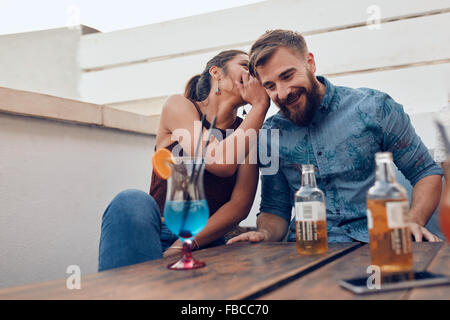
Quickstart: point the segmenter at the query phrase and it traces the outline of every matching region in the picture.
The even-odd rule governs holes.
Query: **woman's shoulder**
[[[192,101],[180,94],[176,94],[168,97],[164,103],[162,107],[162,115],[168,115],[172,116],[181,115],[186,116],[186,114],[193,114],[193,115],[197,114],[195,107]]]
[[[188,105],[192,106],[194,104],[189,99],[184,96],[180,94],[173,94],[175,95],[170,95],[166,100],[163,106],[163,108],[169,108],[174,107],[172,106],[178,107],[181,105]]]

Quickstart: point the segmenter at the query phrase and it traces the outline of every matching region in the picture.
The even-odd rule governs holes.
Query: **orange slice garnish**
[[[155,152],[152,157],[152,162],[153,168],[156,174],[156,175],[165,180],[166,180],[170,177],[171,173],[171,168],[169,164],[174,163],[173,158],[171,151],[165,148],[161,148],[156,151]]]

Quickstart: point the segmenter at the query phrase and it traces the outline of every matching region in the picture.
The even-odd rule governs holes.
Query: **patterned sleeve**
[[[436,134],[435,143],[434,158],[436,162],[440,163],[445,161],[447,157],[447,154],[445,148],[443,139],[440,133],[439,132]],[[438,112],[438,120],[443,124],[446,129],[448,134],[450,135],[450,105],[448,105],[444,107]]]
[[[286,179],[280,169],[276,174],[272,175],[261,175],[261,194],[260,211],[258,214],[262,212],[274,214],[283,218],[289,223],[291,218],[291,214],[292,208],[290,198],[290,190]]]
[[[279,135],[274,133],[278,129],[271,129],[271,118],[265,122],[258,137],[258,164],[261,175],[261,194],[260,211],[258,214],[262,212],[274,214],[281,217],[290,222],[292,208],[291,204],[289,184],[280,167],[279,148]]]
[[[404,111],[402,106],[394,101],[390,96],[385,94],[382,99],[381,103],[379,104],[380,108],[377,113],[379,124],[382,131],[382,150],[392,152],[394,161],[398,168],[413,186],[420,180],[425,177],[431,175],[443,175],[442,170],[434,161],[421,139],[416,133],[408,115]]]

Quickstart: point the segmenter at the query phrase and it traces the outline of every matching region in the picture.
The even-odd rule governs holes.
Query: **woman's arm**
[[[251,149],[257,142],[257,134],[264,121],[266,113],[270,104],[269,98],[257,80],[250,80],[246,85],[246,99],[252,104],[252,108],[237,130],[221,141],[212,139],[205,156],[206,166],[206,170],[218,176],[224,177],[233,175],[239,166],[248,155]],[[191,101],[180,95],[176,95],[169,97],[162,109],[156,144],[158,146],[166,146],[177,140],[184,152],[190,155],[194,155],[201,127],[199,116]],[[202,130],[203,135],[201,151],[206,143],[207,129]]]
[[[246,160],[246,164],[242,164],[239,169],[236,183],[229,201],[220,207],[209,219],[205,227],[195,238],[200,247],[205,245],[223,236],[248,216],[253,203],[257,187],[259,175],[257,165],[253,164],[247,164],[247,158]],[[164,254],[165,257],[173,254],[179,254],[179,250],[169,248]],[[181,247],[180,240],[178,240],[171,246]]]

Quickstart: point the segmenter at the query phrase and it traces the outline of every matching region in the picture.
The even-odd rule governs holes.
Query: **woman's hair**
[[[202,73],[191,78],[188,82],[186,86],[184,96],[189,99],[196,101],[201,101],[205,100],[208,96],[211,89],[211,85],[209,69],[214,66],[218,67],[222,69],[226,76],[227,72],[226,63],[231,60],[236,56],[240,54],[248,55],[246,52],[238,50],[227,50],[221,52],[209,60],[205,68]]]

